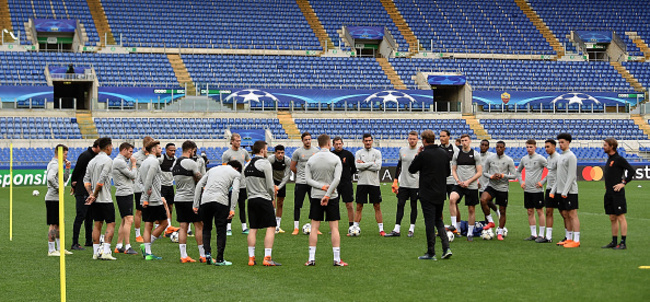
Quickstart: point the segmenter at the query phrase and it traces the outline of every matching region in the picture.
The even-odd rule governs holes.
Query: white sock
[[[154,235],[151,235],[151,242],[150,243],[156,242],[154,241],[158,239],[159,238],[154,236]]]
[[[249,245],[248,250],[249,257],[255,257],[255,248],[254,246],[250,246]]]
[[[497,216],[500,217],[501,216],[500,211],[498,208],[496,211],[497,212]]]
[[[468,227],[468,231],[467,235],[468,237],[472,237],[473,236],[474,226],[475,225],[469,225]]]
[[[188,257],[186,249],[186,244],[179,244],[180,256],[181,258],[185,258]]]
[[[315,261],[316,246],[309,246],[309,261]]]
[[[125,250],[127,250],[131,248],[131,244],[126,244],[125,246]]]
[[[411,232],[414,232],[415,226],[415,224],[411,224],[409,228],[410,233]]]
[[[52,252],[56,251],[55,244],[55,242],[49,242],[48,240],[48,252]]]
[[[457,217],[458,216],[451,216],[451,225],[455,227],[456,227]]]
[[[458,230],[459,233],[460,231],[460,222],[456,222],[455,226],[456,230]]]
[[[249,229],[247,228],[247,224],[246,223],[242,223],[242,231]]]
[[[140,237],[141,236],[140,229],[141,228],[135,228],[135,235],[136,237]]]
[[[494,223],[494,221],[491,215],[487,215],[486,218],[489,224],[490,222],[493,223]]]
[[[569,232],[565,227],[565,238],[569,239]]]
[[[122,248],[123,244],[119,243],[116,244],[116,249],[118,249]]]
[[[574,232],[570,231],[569,230],[567,239],[569,240],[573,240],[573,238]]]
[[[536,237],[537,237],[536,226],[537,225],[530,225],[531,236]]]
[[[93,244],[93,252],[95,255],[99,255],[100,253],[100,244]]]
[[[552,237],[552,229],[553,228],[550,227],[546,228],[546,239],[550,241],[551,241]]]
[[[60,239],[58,238],[55,239],[56,246],[56,250],[60,251],[61,250],[60,247]]]
[[[334,261],[339,262],[341,260],[340,255],[340,247],[333,247],[333,249]]]
[[[294,221],[294,229],[298,229],[299,227],[299,221]]]
[[[401,226],[397,224],[396,224],[394,228],[394,232],[395,232],[399,233],[401,229]]]
[[[499,227],[498,229],[497,227],[497,234],[499,235],[503,235],[503,229]]]
[[[168,225],[167,228],[172,227],[171,219],[169,218],[167,218]]]
[[[580,232],[573,232],[573,239],[574,237],[573,241],[578,242],[580,242]]]
[[[378,223],[379,232],[380,232],[384,231],[383,224],[384,223]]]
[[[145,250],[146,254],[150,254],[152,253],[151,250],[151,243],[144,243],[145,245]]]
[[[103,253],[106,254],[110,255],[111,254],[111,250],[110,243],[104,243],[103,246]]]
[[[545,230],[545,226],[541,226],[539,227],[539,231],[538,235],[543,237],[544,235]]]
[[[198,245],[198,249],[199,251],[200,257],[205,257],[205,253],[204,246],[202,245]]]
[[[272,255],[272,248],[265,248],[265,258],[267,257],[271,257]]]
[[[353,222],[353,225],[357,227],[359,227],[359,222]]]
[[[154,223],[153,229],[154,229],[158,228],[159,224],[158,223]]]
[[[281,222],[281,220],[283,218],[280,217],[276,217],[276,222],[279,229]]]
[[[232,230],[231,225],[231,223],[227,223],[227,231],[231,231]]]

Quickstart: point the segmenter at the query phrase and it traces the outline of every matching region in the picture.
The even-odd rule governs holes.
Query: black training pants
[[[200,206],[199,214],[203,223],[203,245],[206,254],[211,254],[211,248],[210,244],[213,218],[216,229],[217,239],[217,254],[216,261],[220,262],[224,260],[224,252],[226,244],[226,226],[230,210],[229,207],[216,202],[208,202],[210,203],[205,203]]]
[[[72,244],[79,244],[78,240],[80,235],[81,227],[82,224],[85,223],[85,230],[86,244],[92,244],[93,240],[92,239],[93,221],[92,216],[90,212],[90,205],[85,205],[85,202],[88,196],[86,195],[75,195],[76,201],[76,215],[73,226],[73,231]]]
[[[448,239],[442,218],[444,199],[437,202],[422,200],[421,198],[421,203],[425,224],[427,243],[427,253],[430,255],[435,255],[435,232],[434,227],[437,229],[441,239],[442,247],[443,252],[449,248],[449,239]]]

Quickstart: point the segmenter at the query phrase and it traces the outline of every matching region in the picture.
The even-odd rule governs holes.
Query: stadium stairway
[[[117,44],[113,35],[104,9],[102,4],[100,0],[86,0],[90,11],[92,15],[97,32],[100,38],[100,42],[102,46],[111,45]]]
[[[76,116],[78,125],[83,139],[95,139],[99,138],[99,136],[94,120],[90,111],[77,111]]]
[[[290,111],[279,111],[277,115],[279,121],[288,136],[288,139],[294,139],[301,140],[301,135],[300,131],[295,123]]]
[[[5,29],[6,29],[11,32],[13,32],[13,28],[11,20],[11,15],[9,9],[9,5],[7,0],[0,0],[0,30]],[[10,35],[4,35],[4,40],[7,42],[13,42],[13,40]],[[1,41],[0,39],[0,43],[1,45]]]
[[[619,62],[610,62],[610,66],[611,64],[618,72],[635,90],[636,91],[640,92],[645,91],[644,87],[640,84],[638,80]]]
[[[475,116],[470,114],[466,115],[464,114],[462,117],[465,121],[470,127],[473,131],[477,138],[477,139],[482,140],[484,139],[491,140],[491,137],[487,132],[483,126]]]
[[[331,39],[328,35],[325,29],[320,20],[316,14],[308,0],[296,0],[297,3],[308,23],[311,27],[314,33],[318,38],[323,49],[331,49],[335,48],[335,47]]]
[[[632,114],[630,117],[634,122],[644,133],[644,134],[650,138],[650,126],[647,122],[641,115],[637,114]]]
[[[557,38],[537,13],[530,7],[529,3],[525,0],[515,0],[515,2],[519,7],[535,26],[544,37],[554,50],[557,54],[557,58],[561,58],[564,54],[564,47],[562,46]]]
[[[181,86],[186,87],[185,95],[196,95],[197,90],[195,85],[187,69],[185,64],[179,54],[166,54],[171,64],[174,71],[176,77]]]
[[[383,58],[376,58],[376,62],[377,61],[395,89],[401,90],[405,90],[408,89],[393,67],[388,60],[389,59]]]
[[[406,21],[396,7],[393,0],[380,0],[383,6],[399,30],[402,35],[409,45],[409,52],[408,57],[412,56],[416,54],[420,51],[419,43],[417,38]]]
[[[637,38],[633,40],[633,41],[638,48],[644,53],[646,61],[650,60],[650,48],[648,45],[644,40],[637,36]]]

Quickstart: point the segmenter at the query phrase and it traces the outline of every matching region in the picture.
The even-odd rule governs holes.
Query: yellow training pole
[[[58,158],[59,194],[59,233],[61,250],[60,251],[60,283],[61,301],[64,302],[66,301],[66,278],[65,255],[65,234],[64,211],[64,175],[63,148],[59,146],[58,151]]]
[[[9,235],[10,241],[14,240],[13,239],[13,144],[10,144],[10,195],[9,199],[10,203],[10,207],[9,212],[10,212],[9,223],[10,224],[9,229],[10,234]]]

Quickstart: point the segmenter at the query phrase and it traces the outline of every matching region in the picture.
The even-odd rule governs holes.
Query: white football
[[[360,228],[357,226],[354,225],[350,226],[348,230],[348,234],[353,237],[360,236]]]
[[[481,238],[484,240],[492,240],[494,236],[493,230],[489,229],[481,232]]]
[[[40,195],[40,191],[36,190],[33,190],[32,195],[35,196],[39,196]]]
[[[508,229],[504,227],[502,231],[502,235],[503,237],[507,237],[508,235]]]
[[[171,234],[169,238],[170,238],[171,242],[176,243],[180,242],[179,241],[179,233],[176,231]]]
[[[311,233],[311,224],[309,223],[305,223],[307,224],[303,225],[302,230],[303,234],[308,235]]]
[[[449,242],[453,242],[455,238],[455,236],[453,232],[449,231],[447,231],[447,235]]]

